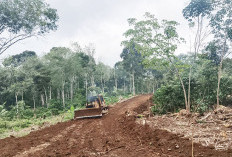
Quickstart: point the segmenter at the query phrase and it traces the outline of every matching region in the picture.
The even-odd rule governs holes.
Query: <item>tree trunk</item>
[[[189,112],[190,112],[190,106],[188,106],[188,101],[186,93],[186,89],[185,89],[183,81],[180,75],[179,71],[173,63],[170,57],[169,59],[170,63],[172,63],[175,69],[177,75],[180,81],[184,95],[185,101],[186,110]]]
[[[36,108],[35,97],[33,93],[33,107],[34,117],[36,117],[35,110],[36,112]]]
[[[57,87],[57,99],[60,99],[60,91]]]
[[[44,100],[44,96],[45,95],[41,94],[41,100],[42,106],[43,108],[45,103]]]
[[[132,85],[133,95],[135,95],[135,89],[134,76],[134,72],[132,72]]]
[[[91,86],[93,87],[95,85],[94,76],[92,74],[91,79]]]
[[[115,84],[116,92],[117,90],[117,82],[116,73],[116,69],[114,67],[114,74]]]
[[[194,42],[194,61],[193,59],[192,64],[190,68],[189,77],[188,92],[187,109],[188,107],[190,112],[191,100],[191,81],[192,71],[192,67],[193,67],[198,53],[200,48],[203,41],[202,42],[202,37],[203,21],[203,16],[201,16],[201,19],[198,15],[197,22],[197,31]],[[191,40],[190,42],[190,53],[191,51]]]
[[[87,76],[85,82],[86,94],[86,101],[87,103],[88,93],[88,87]]]
[[[48,99],[47,92],[45,87],[42,88],[44,88],[45,98],[45,102],[48,109]]]
[[[102,73],[101,76],[101,83],[102,91],[104,94],[104,91],[103,80]]]
[[[79,90],[79,80],[78,78],[77,85],[77,90]]]
[[[36,108],[35,97],[33,94],[33,109],[35,113]]]
[[[190,111],[190,106],[188,106],[187,98],[186,91],[185,87],[184,86],[183,81],[178,72],[178,76],[181,83],[184,94],[185,102],[186,109],[189,113]]]
[[[19,115],[19,111],[18,100],[18,94],[19,93],[15,92],[15,96],[16,104],[16,108],[17,120],[19,118],[18,113]]]
[[[52,98],[52,90],[51,85],[49,89],[50,89],[50,90],[49,94],[50,92],[49,97],[50,101]]]
[[[123,91],[125,96],[125,87],[126,89],[125,84],[125,78],[124,78]]]
[[[220,87],[221,73],[222,65],[222,61],[221,61],[219,66],[218,69],[218,79],[217,92],[217,104],[216,108],[218,108],[220,102],[218,101],[220,101],[219,97]]]
[[[152,92],[154,95],[155,91],[155,84],[153,83]]]
[[[103,94],[104,92],[105,87],[104,89],[105,86],[105,80],[103,78]]]
[[[72,103],[73,100],[73,82],[71,80],[70,87],[70,97]]]
[[[217,104],[216,108],[220,107],[219,106],[220,101],[219,103],[220,100],[219,96],[220,88],[220,84],[221,76],[222,68],[223,60],[226,49],[226,36],[225,39],[223,46],[223,52],[221,54],[221,58],[220,63],[218,69],[218,78],[217,93]]]
[[[192,70],[192,66],[190,67],[189,78],[188,91],[188,102],[187,107],[190,111],[190,105],[191,105],[190,101],[191,93],[191,78]]]
[[[24,101],[24,92],[22,90],[22,101]]]
[[[65,108],[65,96],[64,85],[64,81],[62,84],[62,100],[63,108]]]
[[[72,77],[70,83],[70,94],[71,102],[73,102],[73,87],[74,77]]]

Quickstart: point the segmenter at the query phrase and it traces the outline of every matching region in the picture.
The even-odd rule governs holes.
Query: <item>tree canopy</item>
[[[14,44],[22,40],[29,38],[33,36],[42,35],[51,31],[52,30],[56,30],[57,28],[57,23],[58,17],[56,9],[50,8],[49,4],[48,4],[42,0],[2,0],[4,1],[0,1],[0,54],[1,54]]]

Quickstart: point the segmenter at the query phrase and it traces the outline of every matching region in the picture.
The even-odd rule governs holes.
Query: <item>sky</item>
[[[36,52],[40,56],[45,55],[53,47],[57,47],[61,46],[70,47],[72,42],[78,42],[83,47],[89,43],[93,43],[96,49],[95,57],[97,61],[100,61],[112,67],[116,62],[120,60],[120,54],[123,48],[120,43],[124,40],[123,34],[129,27],[127,21],[128,18],[133,18],[142,19],[145,12],[149,12],[155,15],[156,18],[161,19],[174,20],[180,23],[178,30],[180,36],[185,38],[186,43],[180,45],[176,53],[186,53],[189,49],[189,43],[190,35],[187,21],[183,18],[182,13],[183,8],[187,6],[190,0],[45,0],[51,7],[56,9],[59,16],[58,27],[57,31],[49,33],[42,37],[34,37],[20,42],[14,45],[1,55],[0,59],[16,54],[20,53],[26,50],[31,50]]]

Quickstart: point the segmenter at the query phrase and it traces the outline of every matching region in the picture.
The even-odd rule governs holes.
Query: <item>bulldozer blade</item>
[[[102,109],[100,108],[85,108],[87,109],[77,110],[75,112],[74,119],[78,119],[89,118],[93,118],[102,117]]]

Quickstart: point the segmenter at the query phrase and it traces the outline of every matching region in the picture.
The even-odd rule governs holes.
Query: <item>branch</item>
[[[2,37],[3,44],[0,45],[2,45],[0,49],[1,50],[5,48],[3,47],[10,43],[14,41],[16,39],[20,37],[23,37],[27,35],[25,34],[19,34],[21,35],[17,35],[10,39],[9,38],[7,42],[7,38],[3,38]],[[3,40],[5,39],[5,41]]]
[[[25,35],[20,35],[16,36],[3,44],[0,49],[0,55],[4,52],[10,47],[14,44],[22,40],[29,38],[36,35],[32,34],[31,34],[29,35],[23,36]],[[21,37],[22,36],[24,37]],[[22,38],[19,38],[20,37]]]

